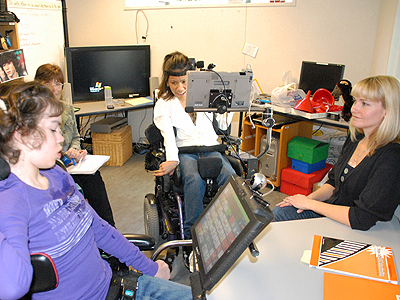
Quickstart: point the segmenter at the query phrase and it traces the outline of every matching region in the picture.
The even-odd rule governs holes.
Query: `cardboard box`
[[[130,125],[125,125],[111,131],[111,133],[96,133],[92,132],[93,154],[102,155],[109,155],[110,157],[109,161],[104,165],[109,166],[121,166],[131,157],[133,152],[132,141],[132,133]]]
[[[322,180],[325,175],[333,166],[329,164],[326,164],[325,168],[308,174],[303,173],[292,169],[292,167],[287,167],[282,170],[281,177],[281,181],[280,192],[290,195],[300,194],[307,195],[311,193],[313,188],[313,184]]]
[[[329,144],[324,142],[319,141],[304,137],[297,136],[291,140],[288,144],[288,152],[287,156],[293,159],[299,160],[306,163],[311,164],[318,162],[327,158],[329,149]]]
[[[306,174],[310,174],[311,173],[322,169],[325,167],[326,159],[320,161],[313,164],[309,164],[301,161],[300,160],[292,159],[292,169],[293,169]]]
[[[313,184],[312,192],[314,192],[320,188],[321,187],[321,183],[323,182],[319,181]]]

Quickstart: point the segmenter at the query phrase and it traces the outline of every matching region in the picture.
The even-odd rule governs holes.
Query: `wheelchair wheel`
[[[145,233],[150,236],[154,238],[156,246],[158,245],[161,240],[160,231],[160,220],[158,212],[157,205],[155,202],[155,195],[153,194],[149,194],[145,196],[144,203],[144,221]]]

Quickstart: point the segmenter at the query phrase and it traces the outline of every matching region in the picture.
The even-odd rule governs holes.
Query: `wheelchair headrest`
[[[8,178],[9,175],[11,171],[10,172],[10,167],[8,163],[3,159],[5,158],[0,157],[0,180],[4,180],[4,179]]]

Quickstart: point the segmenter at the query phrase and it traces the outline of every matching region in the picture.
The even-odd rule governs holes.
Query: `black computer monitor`
[[[219,106],[225,106],[227,111],[246,111],[250,104],[251,91],[253,79],[253,73],[248,71],[240,72],[216,72],[207,70],[205,71],[188,71],[186,98],[186,105],[185,109],[187,112],[200,111],[218,111]]]
[[[335,87],[336,83],[342,79],[344,74],[345,65],[339,64],[326,63],[322,63],[307,61],[303,61],[302,64],[300,77],[299,84],[299,89],[302,89],[306,94],[310,89],[312,95],[320,88],[324,88],[331,92],[332,92]]]
[[[70,47],[66,48],[66,54],[68,81],[71,85],[73,102],[82,101],[99,101],[104,100],[104,86],[111,86],[113,98],[129,98],[150,96],[149,80],[150,76],[150,46],[146,45],[133,45],[131,46],[108,46],[86,47]]]
[[[272,221],[273,215],[269,207],[256,202],[241,177],[233,175],[229,179],[206,208],[191,229],[193,244],[193,248],[197,261],[201,287],[203,291],[210,290],[224,275],[261,231],[266,226]]]

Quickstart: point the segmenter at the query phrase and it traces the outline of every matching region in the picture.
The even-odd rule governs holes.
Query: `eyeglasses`
[[[45,83],[46,86],[51,87],[51,86],[54,87],[59,88],[63,88],[64,84],[59,82],[55,83]]]

